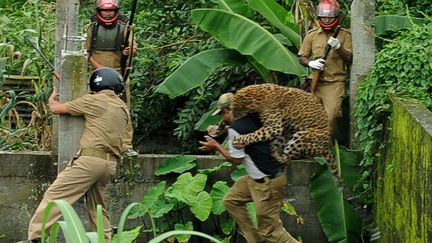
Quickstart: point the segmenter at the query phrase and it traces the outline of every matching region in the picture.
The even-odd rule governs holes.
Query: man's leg
[[[97,205],[102,205],[102,212],[104,228],[105,243],[111,243],[111,227],[110,220],[106,204],[104,199],[107,185],[112,178],[115,173],[116,169],[116,162],[108,161],[104,161],[105,165],[101,167],[106,170],[101,178],[94,184],[90,188],[86,194],[86,206],[89,216],[89,220],[91,229],[95,231],[97,230]],[[101,168],[100,165],[95,165],[95,169]],[[102,164],[102,161],[97,162]]]
[[[345,86],[344,82],[332,82],[330,83],[320,83],[315,93],[315,95],[321,99],[328,117],[331,127],[332,134],[334,134],[336,130],[336,122],[338,117],[339,119],[342,115],[341,107],[343,99],[345,92]]]
[[[253,223],[249,215],[247,207],[247,203],[251,202],[251,197],[249,189],[247,183],[248,185],[249,176],[243,176],[236,181],[227,194],[224,199],[224,204],[227,210],[231,216],[239,226],[242,232],[248,243],[257,243],[261,241],[261,237],[259,236],[258,231],[256,227]]]
[[[280,176],[271,180],[267,178],[263,183],[259,183],[251,179],[250,178],[249,183],[253,200],[255,203],[258,221],[258,227],[261,237],[270,243],[298,243],[298,241],[289,234],[283,226],[281,219],[280,221],[281,205],[285,190],[287,181],[286,174]]]
[[[28,236],[28,240],[41,239],[42,223],[42,218],[48,202],[54,200],[62,199],[72,204],[80,198],[96,180],[93,176],[94,172],[90,170],[83,162],[82,156],[76,160],[72,162],[60,173],[52,184],[45,193],[43,198],[36,211],[29,223]],[[51,210],[46,223],[46,232],[49,232],[50,227],[61,217],[61,213],[58,207],[53,207]]]

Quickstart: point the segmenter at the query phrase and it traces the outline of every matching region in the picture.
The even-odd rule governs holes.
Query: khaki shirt
[[[93,50],[92,49],[91,54],[99,64],[106,67],[110,67],[114,69],[118,72],[122,71],[121,70],[121,60],[122,52],[120,51],[109,51]],[[93,24],[91,24],[87,29],[87,35],[86,42],[84,43],[84,47],[87,51],[91,51],[89,49],[91,44],[92,36],[92,29]],[[129,41],[132,41],[133,37],[133,32],[129,37]],[[137,44],[134,39],[134,44],[133,44],[136,49],[137,45]],[[125,30],[124,36],[126,36],[126,32],[127,28]],[[101,25],[99,28],[103,28]]]
[[[313,60],[320,58],[324,55],[324,50],[328,40],[331,37],[332,33],[328,33],[324,31],[320,26],[319,28],[315,28],[308,32],[308,33],[304,39],[300,49],[298,53],[299,56],[303,56]],[[330,82],[341,81],[345,81],[348,77],[347,69],[345,64],[342,58],[337,54],[336,50],[332,49],[331,50],[326,61],[326,62],[323,74],[320,76],[320,80]],[[347,29],[341,28],[341,29],[337,37],[340,41],[341,47],[352,53],[352,42],[351,33]]]
[[[111,90],[103,90],[96,93],[88,94],[69,102],[66,102],[65,105],[73,116],[85,116],[85,127],[80,142],[80,148],[86,148],[97,149],[120,156],[127,148],[123,145],[126,138],[127,126],[131,122],[128,109],[123,101]]]

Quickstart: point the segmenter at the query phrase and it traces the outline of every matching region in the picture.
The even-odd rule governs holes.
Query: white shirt
[[[228,150],[230,155],[235,158],[239,159],[243,159],[243,164],[249,176],[253,179],[259,179],[264,177],[268,176],[258,169],[254,163],[249,155],[245,153],[244,149],[239,149],[235,148],[232,144],[233,140],[235,137],[240,135],[238,132],[231,128],[229,128],[228,131]]]

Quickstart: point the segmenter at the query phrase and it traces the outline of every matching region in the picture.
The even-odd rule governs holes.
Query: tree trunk
[[[351,30],[353,42],[353,62],[351,70],[350,81],[350,123],[351,131],[350,142],[351,148],[358,148],[358,141],[355,137],[357,129],[357,122],[355,116],[355,109],[354,105],[356,98],[358,85],[371,73],[375,58],[375,38],[374,34],[375,12],[375,0],[353,0],[351,7]]]

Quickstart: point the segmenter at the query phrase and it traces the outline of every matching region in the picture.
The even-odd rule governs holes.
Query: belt
[[[80,156],[88,156],[95,157],[110,161],[116,161],[118,160],[118,156],[114,154],[105,152],[105,151],[97,149],[87,148],[82,148],[80,152]]]
[[[284,174],[285,173],[285,169],[286,168],[282,167],[276,172],[277,173],[271,174],[262,178],[256,179],[254,179],[255,182],[260,183],[264,183],[266,178],[268,178],[270,180],[274,179]]]

